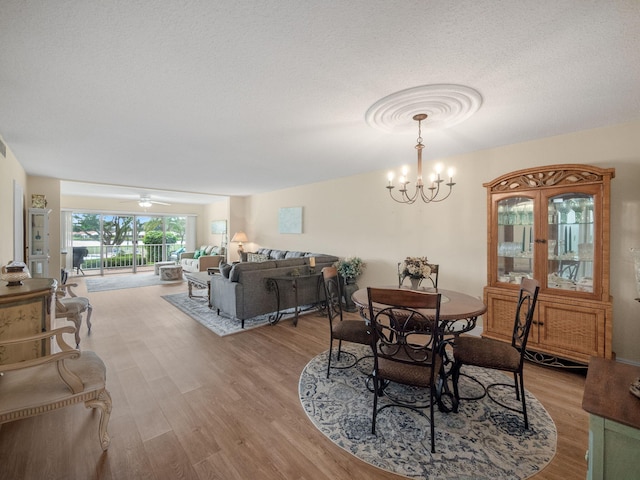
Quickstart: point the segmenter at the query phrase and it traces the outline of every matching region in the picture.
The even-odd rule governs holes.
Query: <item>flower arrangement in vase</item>
[[[431,274],[431,268],[426,257],[406,257],[399,267],[400,283],[402,283],[402,279],[409,277],[413,288],[417,288],[420,284],[421,280],[430,276]]]
[[[353,312],[357,311],[357,308],[351,297],[354,292],[358,289],[355,279],[362,274],[366,265],[361,258],[353,256],[340,259],[334,264],[340,276],[344,279],[343,292],[344,301],[345,305],[344,308],[346,311]]]

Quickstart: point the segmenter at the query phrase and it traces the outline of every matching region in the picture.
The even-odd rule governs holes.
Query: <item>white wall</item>
[[[510,171],[536,166],[563,163],[583,163],[616,168],[616,178],[612,181],[611,288],[614,299],[613,348],[620,360],[640,363],[640,304],[633,299],[637,296],[629,247],[640,246],[640,121],[626,124],[533,141],[442,159],[447,164],[456,168],[456,186],[453,196],[441,204],[400,205],[391,201],[385,188],[387,172],[381,171],[242,198],[231,198],[227,206],[164,206],[155,213],[195,213],[199,217],[198,244],[212,242],[208,229],[211,221],[223,218],[228,213],[230,237],[236,230],[245,230],[251,242],[244,249],[253,250],[260,246],[330,253],[340,256],[359,255],[369,264],[359,282],[360,286],[390,284],[396,282],[396,263],[408,255],[425,255],[441,265],[440,285],[481,297],[486,280],[486,193],[482,184]],[[8,157],[0,163],[0,223],[12,226],[12,180],[22,181],[29,200],[31,193],[45,193],[52,208],[57,203],[52,195],[59,190],[59,180],[29,177],[29,183],[23,169],[8,149]],[[90,210],[138,211],[136,203],[125,208],[117,202],[84,197],[62,197],[52,213],[52,223],[59,223],[59,208],[76,208]],[[279,234],[277,223],[279,207],[303,206],[303,235]],[[12,235],[0,235],[0,262],[6,264],[12,257]],[[230,244],[230,260],[235,260],[237,244]],[[414,166],[414,158],[407,158],[407,163]]]
[[[396,280],[396,263],[409,255],[424,255],[441,266],[439,281],[440,287],[455,289],[480,297],[486,282],[487,255],[486,192],[482,184],[510,171],[537,166],[565,163],[579,163],[616,168],[616,177],[612,182],[611,276],[614,301],[613,349],[621,360],[640,362],[640,303],[633,300],[636,296],[630,247],[640,244],[640,121],[617,126],[581,132],[471,153],[441,160],[456,169],[456,187],[451,197],[442,203],[403,205],[390,201],[386,188],[386,172],[381,171],[252,196],[245,201],[246,232],[255,247],[261,246],[284,249],[313,251],[341,256],[358,255],[367,263],[366,271],[358,281],[359,286],[393,284]],[[303,206],[303,235],[278,234],[278,211],[280,207]],[[416,161],[408,157],[411,167]]]
[[[13,226],[14,222],[13,218],[14,204],[13,198],[14,192],[13,184],[14,180],[21,186],[25,194],[24,203],[25,209],[30,203],[30,196],[28,203],[26,198],[27,186],[27,176],[24,170],[13,154],[9,146],[7,144],[6,158],[0,154],[0,222],[3,232],[0,236],[0,265],[6,265],[14,259],[14,230]]]

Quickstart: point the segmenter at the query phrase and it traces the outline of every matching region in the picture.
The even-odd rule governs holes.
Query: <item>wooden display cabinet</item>
[[[488,194],[488,283],[484,290],[484,299],[488,309],[485,319],[483,336],[510,342],[520,281],[523,277],[534,278],[540,282],[540,293],[528,345],[528,358],[545,364],[568,365],[564,360],[586,365],[591,356],[611,358],[612,312],[609,269],[610,258],[610,183],[616,170],[576,164],[563,164],[521,170],[504,175],[484,185]]]
[[[29,208],[28,231],[28,264],[32,277],[37,278],[49,278],[49,260],[50,256],[49,237],[49,219],[50,209],[40,208]]]

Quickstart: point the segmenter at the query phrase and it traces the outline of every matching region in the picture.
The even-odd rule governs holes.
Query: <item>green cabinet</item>
[[[629,387],[640,375],[640,367],[601,358],[592,357],[589,365],[582,406],[590,414],[589,422],[588,468],[587,480],[612,479],[610,480],[632,480],[640,478],[640,399],[630,393]]]

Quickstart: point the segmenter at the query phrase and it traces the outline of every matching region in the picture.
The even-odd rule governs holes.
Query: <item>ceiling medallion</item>
[[[404,166],[399,181],[399,197],[394,195],[394,172],[389,172],[387,188],[392,199],[399,203],[412,204],[419,200],[425,203],[440,202],[449,197],[455,184],[453,180],[454,171],[450,168],[447,173],[448,181],[441,177],[443,167],[439,164],[435,166],[435,172],[430,175],[426,181],[423,176],[422,151],[425,147],[422,136],[423,123],[429,129],[445,129],[461,123],[475,113],[482,105],[482,97],[476,90],[460,85],[426,85],[403,90],[387,96],[378,101],[367,110],[365,117],[369,125],[389,133],[406,132],[408,127],[418,121],[417,154],[417,173],[414,190],[409,191],[408,168]]]
[[[419,86],[395,92],[375,102],[366,112],[365,119],[368,125],[388,133],[406,133],[412,131],[416,127],[413,118],[416,114],[427,114],[428,118],[423,124],[423,128],[434,129],[446,129],[463,122],[477,112],[482,104],[482,97],[479,92],[469,87],[451,84],[436,84]]]

